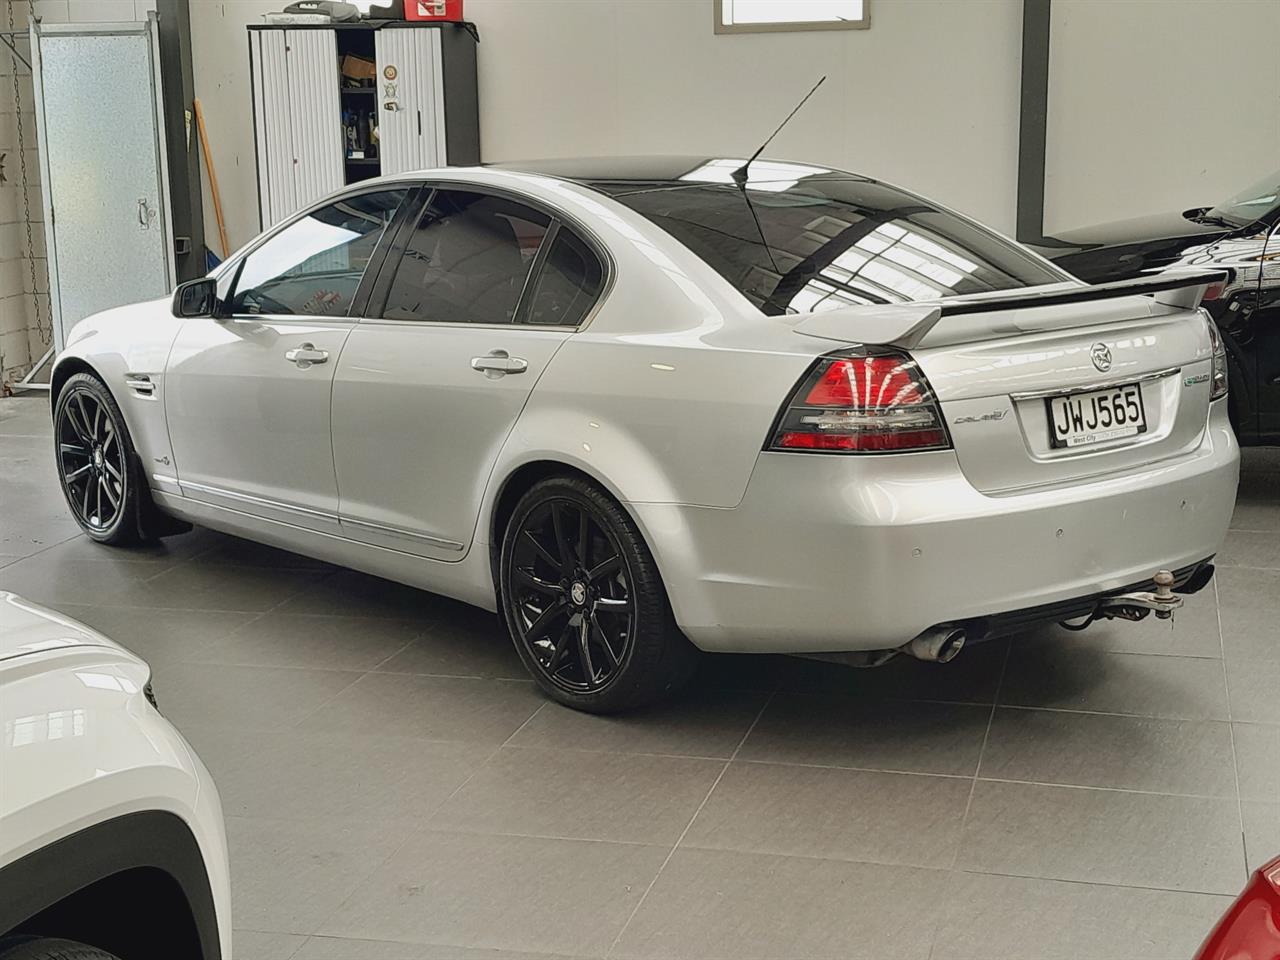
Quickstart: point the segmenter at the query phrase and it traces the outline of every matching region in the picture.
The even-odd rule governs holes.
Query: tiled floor
[[[102,548],[78,537],[56,486],[43,400],[0,401],[0,583],[99,627],[152,661],[160,705],[200,751],[220,784],[231,837],[236,960],[404,960],[531,957],[706,958],[1166,958],[1187,957],[1254,865],[1280,850],[1280,454],[1249,451],[1236,524],[1221,555],[1216,586],[1193,599],[1173,624],[1102,624],[1076,635],[1058,629],[973,649],[945,667],[902,661],[871,673],[779,658],[713,658],[683,701],[646,715],[600,720],[550,705],[533,690],[495,617],[425,594],[201,530],[137,552]]]

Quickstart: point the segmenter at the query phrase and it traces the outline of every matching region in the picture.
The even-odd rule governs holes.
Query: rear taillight
[[[1227,357],[1223,340],[1220,332],[1215,322],[1209,313],[1202,308],[1202,312],[1208,325],[1209,333],[1212,345],[1212,363],[1211,402],[1227,395],[1229,387],[1228,378]]]
[[[855,355],[841,354],[822,358],[800,382],[780,415],[766,449],[787,451],[841,453],[886,453],[948,448],[950,443],[940,410],[927,381],[913,359],[899,352],[878,352]]]

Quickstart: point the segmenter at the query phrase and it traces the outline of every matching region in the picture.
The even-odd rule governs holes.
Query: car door
[[[335,368],[354,323],[351,314],[365,292],[364,275],[397,210],[413,187],[403,185],[351,194],[297,218],[256,246],[224,275],[230,278],[218,317],[187,319],[175,342],[165,373],[165,408],[178,482],[184,496],[258,517],[329,532],[337,532],[337,489],[332,456],[330,401]]]
[[[353,329],[338,365],[333,394],[333,436],[341,521],[347,537],[435,559],[459,560],[472,541],[482,494],[494,462],[541,373],[564,340],[584,320],[604,289],[604,259],[577,233],[550,213],[514,197],[467,186],[438,185],[430,190],[416,219],[406,220],[372,292],[369,308]]]

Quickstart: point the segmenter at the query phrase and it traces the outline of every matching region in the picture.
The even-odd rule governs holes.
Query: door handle
[[[304,369],[314,364],[326,363],[330,354],[326,351],[316,349],[313,343],[308,342],[302,344],[297,348],[285,352],[285,359]]]
[[[492,379],[508,374],[518,374],[525,373],[528,368],[528,362],[522,358],[510,356],[506,350],[497,349],[484,356],[471,358],[471,369],[482,372],[488,377]]]

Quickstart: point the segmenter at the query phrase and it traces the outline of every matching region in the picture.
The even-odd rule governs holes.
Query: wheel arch
[[[82,357],[73,355],[61,358],[55,365],[52,372],[50,382],[50,417],[56,416],[57,400],[65,383],[73,376],[78,373],[87,373],[98,379],[110,391],[102,374],[88,361]]]
[[[123,815],[93,825],[36,850],[0,869],[0,935],[29,934],[73,939],[133,960],[170,960],[175,957],[216,960],[222,957],[214,897],[199,845],[188,824],[172,812],[153,810]]]
[[[520,498],[537,483],[545,479],[558,476],[575,477],[597,486],[610,496],[639,528],[639,522],[614,484],[582,467],[564,460],[547,457],[529,460],[513,466],[497,486],[493,499],[486,532],[489,545],[489,569],[501,610],[499,582],[499,565],[502,542],[506,527]],[[657,559],[653,546],[645,532],[641,529],[646,543]]]

